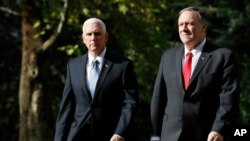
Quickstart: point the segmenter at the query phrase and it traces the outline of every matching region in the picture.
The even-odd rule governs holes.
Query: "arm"
[[[161,133],[162,122],[164,113],[164,111],[167,101],[167,94],[166,87],[163,76],[163,56],[162,58],[159,69],[156,79],[154,87],[154,89],[151,104],[151,118],[152,134],[153,138],[152,136],[151,140],[157,139],[156,140],[160,137]]]
[[[239,81],[238,83],[236,64],[235,56],[233,56],[232,52],[228,52],[230,54],[225,57],[225,62],[223,66],[223,74],[220,85],[220,94],[219,92],[220,104],[212,127],[212,131],[214,131],[220,134],[224,137],[226,134],[228,127],[233,124],[234,121],[236,120],[238,107],[239,97]]]
[[[128,61],[123,72],[123,77],[122,75],[123,83],[123,88],[124,96],[123,105],[120,118],[115,132],[114,134],[116,134],[123,137],[126,136],[131,125],[131,124],[135,118],[136,111],[138,100],[138,87],[136,75],[134,71],[134,67],[132,61]]]
[[[54,141],[62,141],[67,140],[67,135],[68,137],[69,129],[72,121],[73,115],[72,117],[72,112],[74,111],[72,107],[74,107],[71,105],[74,105],[74,97],[72,91],[70,76],[70,72],[69,65],[67,65],[67,76],[64,88],[63,93],[62,99],[60,107],[59,112],[56,123],[56,128]]]

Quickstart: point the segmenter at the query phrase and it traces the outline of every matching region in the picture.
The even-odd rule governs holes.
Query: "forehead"
[[[184,12],[180,14],[178,21],[179,22],[194,21],[198,21],[199,19],[199,17],[197,13],[193,11],[184,11]]]
[[[85,25],[84,30],[85,33],[94,32],[103,32],[103,29],[100,23],[89,23]]]

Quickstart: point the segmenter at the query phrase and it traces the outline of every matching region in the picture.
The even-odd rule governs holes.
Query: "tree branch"
[[[64,2],[64,4],[62,12],[60,14],[61,17],[57,27],[57,30],[55,30],[54,34],[49,37],[43,44],[42,46],[42,50],[44,51],[50,47],[55,41],[59,34],[61,33],[64,22],[65,22],[66,14],[68,6],[68,0],[63,0]]]
[[[21,14],[7,7],[0,6],[0,11],[3,11],[8,13],[12,15],[19,16],[21,16]]]

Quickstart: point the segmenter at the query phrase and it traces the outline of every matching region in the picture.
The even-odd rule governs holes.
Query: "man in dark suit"
[[[151,121],[153,134],[150,141],[156,141],[158,140],[165,141],[226,141],[227,129],[233,122],[236,116],[239,98],[239,85],[236,72],[236,60],[232,53],[229,49],[217,46],[206,40],[206,27],[207,25],[199,8],[189,7],[180,11],[178,21],[179,36],[183,44],[177,47],[168,49],[163,53],[159,69],[154,88],[151,104]]]
[[[94,18],[90,18],[83,23],[83,41],[88,49],[88,53],[74,59],[70,60],[67,66],[67,76],[64,89],[60,108],[56,124],[55,141],[125,141],[134,119],[138,100],[138,86],[136,76],[134,69],[133,62],[127,58],[121,56],[113,53],[108,49],[106,48],[106,44],[108,37],[105,24],[100,19]],[[96,76],[98,80],[94,80]]]

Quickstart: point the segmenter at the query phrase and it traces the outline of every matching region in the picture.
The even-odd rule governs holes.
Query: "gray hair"
[[[101,20],[97,18],[90,18],[86,20],[83,25],[82,28],[83,33],[84,33],[85,28],[87,24],[96,23],[100,24],[101,25],[104,32],[106,32],[106,27],[105,23]]]
[[[195,12],[198,16],[201,23],[205,26],[207,26],[207,21],[205,19],[205,15],[199,8],[195,7],[189,7],[182,9],[179,13],[179,17],[183,12],[188,11]]]

